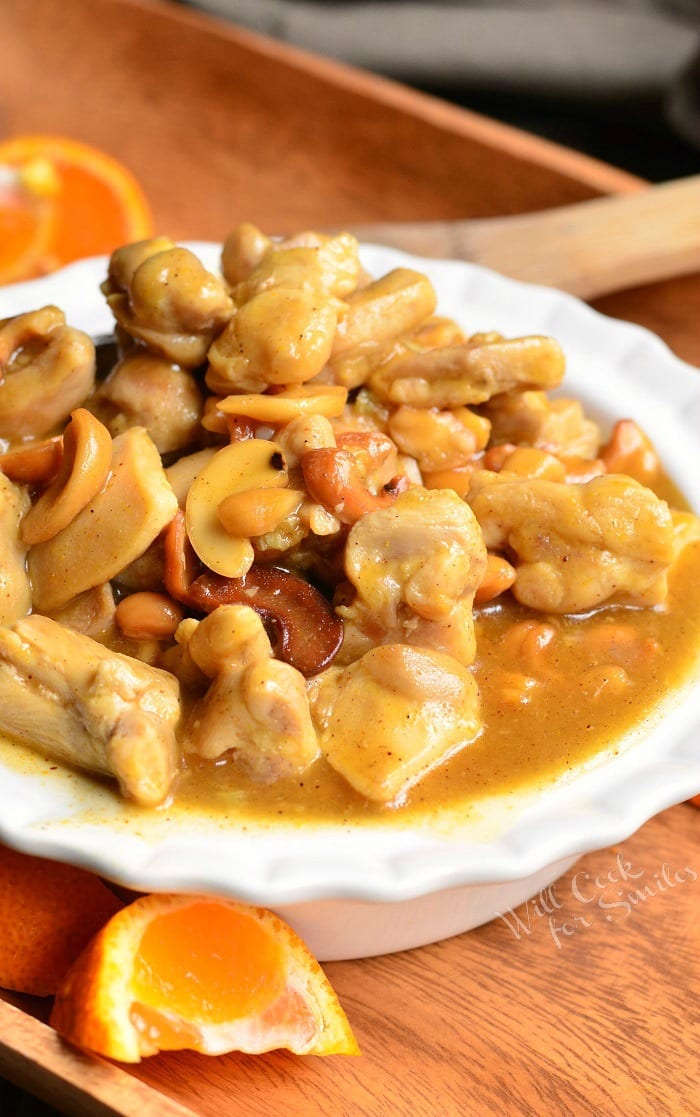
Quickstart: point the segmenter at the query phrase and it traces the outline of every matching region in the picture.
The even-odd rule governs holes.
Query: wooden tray
[[[8,996],[0,1011],[0,1072],[71,1115],[210,1116],[240,1115],[449,1115],[685,1117],[698,1112],[698,1012],[700,976],[699,814],[683,804],[654,819],[622,846],[588,856],[549,894],[504,920],[432,947],[378,959],[328,965],[327,970],[359,1035],[361,1059],[296,1059],[286,1054],[212,1059],[186,1054],[158,1056],[129,1071],[68,1051],[42,1023],[43,1003]],[[269,231],[386,219],[481,216],[522,212],[641,186],[632,176],[374,77],[310,56],[171,5],[124,0],[29,0],[0,10],[4,65],[0,69],[0,132],[58,131],[106,148],[136,171],[151,200],[160,229],[176,237],[220,239],[237,220],[252,219]],[[599,308],[656,329],[684,358],[700,364],[700,277],[689,277],[601,300]]]
[[[661,814],[625,843],[582,859],[553,889],[480,929],[430,947],[375,959],[324,966],[352,1022],[363,1052],[359,1059],[296,1057],[280,1052],[258,1057],[234,1055],[213,1059],[191,1053],[161,1055],[125,1070],[67,1049],[47,1026],[34,1019],[47,1011],[41,1002],[12,998],[24,1011],[17,1014],[0,1002],[0,1072],[76,1117],[264,1117],[275,1112],[290,1117],[394,1117],[555,1117],[691,1117],[698,1112],[698,997],[700,993],[700,863],[697,810],[685,804]],[[22,1058],[3,1049],[2,1038],[12,1030],[26,1054]]]

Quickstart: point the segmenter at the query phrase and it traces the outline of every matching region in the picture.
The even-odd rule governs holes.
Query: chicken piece
[[[64,312],[51,305],[0,321],[0,437],[13,441],[47,435],[68,419],[70,413],[88,397],[94,386],[96,365],[94,344],[88,334],[66,325]]]
[[[489,550],[505,551],[516,567],[516,579],[511,591],[521,603],[535,609],[556,613],[582,613],[608,602],[647,606],[661,605],[667,595],[667,574],[675,556],[674,525],[668,505],[651,491],[625,475],[604,475],[580,485],[482,471],[474,476],[468,497]]]
[[[365,797],[385,804],[402,799],[408,789],[455,751],[474,740],[481,728],[477,685],[469,671],[450,656],[434,650],[391,644],[370,650],[361,659],[344,668],[331,667],[312,684],[315,695],[313,710],[323,753],[331,766]]]
[[[450,319],[433,315],[429,315],[420,321],[414,329],[406,329],[404,320],[397,322],[398,331],[392,332],[384,321],[379,336],[375,335],[361,344],[336,355],[326,371],[332,375],[332,380],[352,390],[367,384],[376,373],[380,382],[384,384],[383,373],[386,367],[406,354],[414,355],[433,349],[464,345],[466,340],[459,326]],[[373,397],[376,409],[386,408],[386,399],[381,402]],[[393,378],[389,374],[388,383]],[[369,283],[364,286],[373,286]]]
[[[207,385],[212,392],[225,394],[233,391],[261,392],[271,385],[294,385],[306,382],[320,373],[328,359],[337,321],[337,300],[327,298],[317,291],[302,288],[270,287],[259,292],[239,308],[225,330],[209,350],[209,368],[206,375]]]
[[[290,665],[275,659],[261,619],[250,607],[243,605],[221,605],[195,626],[187,621],[179,639],[185,641],[193,663],[212,681],[205,695],[195,703],[185,731],[184,748],[210,761],[231,750],[240,764],[258,781],[267,782],[300,774],[317,758],[319,749],[302,674]]]
[[[237,309],[226,329],[210,348],[206,382],[211,391],[222,394],[235,390],[258,392],[270,385],[294,385],[306,382],[319,374],[329,359],[342,302],[333,293],[336,275],[332,254],[323,256],[320,249],[311,247],[283,248],[270,248],[246,279],[234,289],[234,298]]]
[[[361,286],[347,300],[339,319],[328,370],[335,382],[351,389],[364,384],[374,372],[407,351],[414,352],[413,339],[417,332],[431,317],[436,305],[436,296],[433,286],[426,276],[411,269],[399,267],[379,278]]]
[[[376,645],[402,643],[431,648],[449,654],[466,666],[472,664],[476,650],[472,612],[473,596],[486,570],[486,551],[478,524],[469,507],[452,491],[415,487],[399,495],[390,507],[364,515],[350,530],[345,555],[345,573],[358,595],[349,606],[338,606],[337,612],[345,620],[345,635],[339,661],[349,663]]]
[[[30,506],[30,499],[25,489],[15,484],[0,472],[0,624],[8,624],[29,612],[31,607],[31,588],[26,569],[26,548],[20,538],[19,526],[22,518]]]
[[[158,592],[162,590],[164,585],[165,555],[165,539],[162,532],[147,548],[144,552],[120,570],[111,580],[118,592],[119,596],[136,592]],[[69,601],[67,609],[72,605]]]
[[[557,386],[564,376],[565,360],[560,345],[551,338],[539,336],[505,339],[497,335],[475,335],[465,343],[430,349],[411,347],[400,349],[370,376],[369,385],[379,399],[395,404],[448,409],[482,403],[499,394],[518,388],[522,389],[535,388],[549,389]]]
[[[493,444],[504,443],[531,446],[556,454],[586,458],[595,458],[601,442],[600,431],[596,423],[586,417],[579,400],[565,398],[549,399],[544,391],[527,391],[506,393],[490,401],[483,409],[483,413],[492,423],[491,440]]]
[[[283,240],[278,247],[282,250],[298,247],[314,249],[322,276],[325,290],[341,299],[346,298],[354,292],[366,277],[359,258],[359,242],[353,234],[344,231],[332,236],[312,231],[303,231]]]
[[[361,271],[358,240],[351,234],[343,233],[333,237],[315,233],[303,233],[279,243],[270,242],[269,247],[246,277],[234,289],[234,299],[239,306],[266,290],[276,287],[291,290],[308,290],[325,297],[344,298],[355,290]]]
[[[74,631],[105,643],[115,632],[115,616],[116,604],[111,583],[107,582],[86,591],[74,598],[51,616],[58,623]]]
[[[436,304],[435,290],[427,276],[412,269],[398,267],[348,296],[347,303],[339,320],[338,329],[333,345],[333,358],[392,340],[414,330],[434,312]]]
[[[16,622],[11,628],[0,628],[0,731],[15,740],[59,760],[102,775],[115,776],[124,795],[145,806],[156,806],[167,797],[178,767],[178,751],[175,734],[180,712],[178,683],[174,676],[112,651],[88,637],[72,631],[46,617],[35,614]]]
[[[202,364],[212,341],[221,332],[233,313],[233,304],[220,279],[207,271],[194,254],[183,247],[168,247],[152,254],[149,248],[142,257],[137,256],[121,269],[110,266],[110,279],[103,287],[109,305],[119,326],[131,337],[142,342],[153,352],[186,368],[192,369]]]
[[[192,373],[165,359],[141,350],[137,350],[123,358],[97,390],[90,401],[90,409],[105,425],[114,437],[129,427],[138,425],[146,428],[161,455],[182,450],[192,445],[200,431],[200,421],[204,407],[203,396]]]
[[[137,268],[149,258],[160,253],[170,250],[176,247],[174,242],[169,237],[159,236],[129,243],[118,248],[111,255],[108,266],[108,274],[100,289],[107,298],[112,295],[120,293],[127,293]]]
[[[116,577],[148,548],[178,511],[177,499],[166,478],[158,452],[146,431],[139,427],[132,427],[114,440],[111,472],[103,489],[66,527],[51,539],[30,548],[28,562],[35,608],[42,612],[53,612],[79,593]]]

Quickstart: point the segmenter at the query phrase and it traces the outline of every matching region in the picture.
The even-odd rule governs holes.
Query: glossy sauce
[[[477,656],[474,672],[480,689],[484,729],[479,739],[444,762],[412,789],[404,802],[393,808],[367,802],[346,785],[324,760],[317,761],[299,781],[280,781],[267,788],[248,781],[230,759],[190,767],[178,787],[179,803],[221,812],[238,819],[282,818],[286,821],[388,821],[427,816],[499,793],[535,786],[559,777],[614,748],[628,731],[640,727],[670,692],[681,687],[700,659],[700,542],[687,546],[671,575],[667,606],[662,610],[610,606],[584,617],[554,617],[526,610],[505,594],[502,603],[476,612]],[[529,621],[555,630],[541,656],[530,657],[508,637],[514,626]],[[624,671],[630,682],[619,683]]]

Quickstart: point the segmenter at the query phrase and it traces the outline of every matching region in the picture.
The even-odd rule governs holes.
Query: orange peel
[[[128,169],[107,153],[80,141],[60,136],[37,134],[15,136],[0,144],[0,282],[7,283],[38,276],[82,257],[109,253],[121,244],[145,238],[152,234],[152,220],[148,203],[138,181]]]
[[[296,934],[272,912],[229,900],[194,896],[157,894],[142,897],[115,915],[93,940],[70,970],[58,993],[50,1022],[65,1039],[79,1047],[132,1064],[163,1050],[192,1049],[212,1056],[236,1050],[255,1054],[283,1047],[297,1054],[358,1054],[358,1047],[346,1017],[322,969]]]
[[[81,869],[34,857],[0,845],[0,986],[18,992],[41,996],[54,994],[64,975],[95,933],[121,908],[122,904],[99,878]]]

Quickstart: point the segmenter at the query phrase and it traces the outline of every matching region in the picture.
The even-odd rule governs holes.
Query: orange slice
[[[111,919],[71,968],[58,994],[50,1022],[70,1043],[128,1063],[163,1050],[192,1049],[212,1056],[235,1050],[255,1054],[283,1047],[297,1054],[357,1054],[358,1048],[344,1012],[322,969],[296,934],[272,912],[232,901],[180,895],[151,895],[140,898]]]
[[[81,257],[109,253],[122,244],[152,235],[152,222],[148,204],[138,183],[130,171],[106,153],[78,141],[57,136],[29,135],[14,137],[0,145],[0,283],[40,275]]]
[[[80,869],[23,854],[0,845],[0,987],[40,996],[53,995],[69,968],[92,937],[123,905],[99,878]]]
[[[42,261],[48,260],[53,223],[50,202],[44,197],[32,193],[26,189],[13,169],[0,164],[0,283],[9,283],[23,280],[43,273]]]

